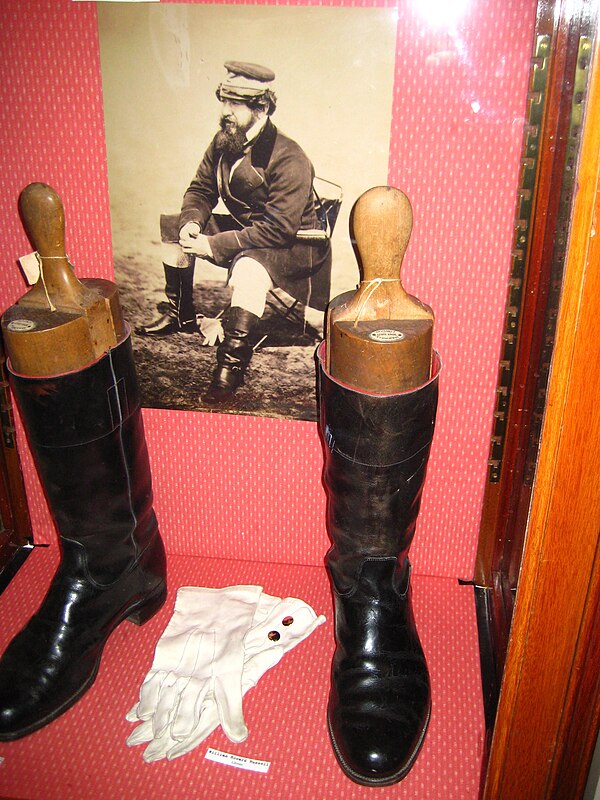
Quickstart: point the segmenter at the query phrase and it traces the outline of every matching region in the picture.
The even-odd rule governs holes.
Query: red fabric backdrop
[[[412,553],[416,572],[429,575],[471,577],[484,488],[506,292],[535,3],[531,0],[490,0],[470,3],[455,28],[434,28],[418,10],[428,4],[402,0],[384,3],[397,17],[397,53],[388,183],[404,188],[413,202],[416,224],[404,271],[404,284],[437,311],[436,344],[444,360],[439,417],[418,536]],[[17,194],[31,181],[49,182],[62,197],[68,217],[67,250],[80,276],[113,277],[96,3],[65,0],[2,0],[0,111],[0,222],[3,234],[4,267],[0,279],[0,307],[7,308],[23,293],[24,285],[15,260],[30,249],[17,214]],[[315,423],[211,414],[146,410],[144,414],[154,476],[156,507],[169,551],[176,553],[320,565],[328,543],[324,525],[325,500],[320,481],[321,452]],[[53,541],[53,533],[41,492],[21,435],[20,439],[36,537],[39,542]]]

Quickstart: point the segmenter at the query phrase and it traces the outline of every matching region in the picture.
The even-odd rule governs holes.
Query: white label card
[[[209,747],[205,755],[206,759],[241,769],[263,773],[267,773],[270,766],[270,762],[247,758],[233,754],[224,752]]]
[[[27,281],[29,285],[35,284],[39,278],[40,274],[40,264],[38,256],[36,252],[33,252],[21,257],[18,259]]]

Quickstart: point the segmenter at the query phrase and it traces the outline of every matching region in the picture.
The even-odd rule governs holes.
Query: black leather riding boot
[[[105,642],[112,631],[126,618],[140,625],[154,615],[166,599],[166,571],[165,554],[152,504],[152,485],[130,337],[124,340],[96,362],[79,371],[48,377],[27,377],[11,372],[11,386],[16,396],[43,487],[60,536],[61,561],[43,603],[26,627],[15,637],[0,660],[0,742],[20,738],[48,724],[74,704],[94,682]]]
[[[217,350],[217,366],[213,374],[210,386],[202,399],[205,403],[216,404],[228,400],[244,382],[244,376],[253,354],[253,348],[249,340],[251,334],[260,318],[253,313],[239,307],[231,307],[223,327],[224,333],[224,338]]]
[[[429,673],[413,617],[408,552],[415,531],[434,427],[437,403],[439,360],[436,354],[433,379],[416,390],[392,395],[374,395],[352,389],[335,381],[325,370],[325,342],[318,350],[320,421],[325,456],[324,477],[328,503],[328,528],[333,544],[326,558],[334,596],[336,647],[332,667],[332,679],[328,710],[328,724],[334,752],[344,772],[358,784],[382,786],[400,781],[410,769],[424,740],[431,708]]]
[[[179,332],[186,333],[196,333],[198,329],[193,301],[193,287],[194,267],[193,258],[189,266],[181,268],[163,264],[165,275],[165,293],[167,298],[168,306],[166,313],[149,324],[136,327],[136,333],[141,336],[164,336]]]

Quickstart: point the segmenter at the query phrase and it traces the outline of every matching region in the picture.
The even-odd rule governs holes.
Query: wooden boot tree
[[[95,361],[124,338],[126,333],[116,285],[108,280],[89,278],[78,280],[65,253],[65,221],[63,205],[57,193],[48,185],[41,183],[32,183],[25,188],[19,197],[19,206],[24,226],[40,262],[40,275],[38,281],[17,303],[6,311],[2,318],[2,331],[5,345],[13,370],[25,375],[51,375],[79,369]]]
[[[328,370],[334,378],[354,388],[378,394],[391,394],[415,388],[428,380],[431,369],[434,316],[432,309],[404,291],[400,276],[400,269],[412,230],[412,210],[408,197],[398,189],[383,186],[371,189],[360,196],[353,208],[350,225],[352,238],[356,249],[362,279],[357,292],[344,294],[338,303],[333,302],[328,313],[327,332],[327,348]]]

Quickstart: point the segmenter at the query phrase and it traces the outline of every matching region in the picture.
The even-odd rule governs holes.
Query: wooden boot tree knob
[[[404,290],[400,277],[400,269],[412,230],[412,210],[408,198],[398,189],[383,186],[371,189],[358,198],[351,215],[351,235],[357,251],[362,280],[357,291],[343,295],[339,303],[333,302],[330,307],[327,328],[327,356],[329,373],[336,379],[354,388],[378,394],[390,394],[415,388],[428,380],[431,369],[434,316],[432,310]]]
[[[19,206],[24,226],[40,262],[40,276],[36,284],[13,306],[6,311],[2,318],[2,331],[6,350],[14,370],[25,375],[50,375],[79,369],[96,360],[122,340],[126,332],[116,286],[108,280],[87,278],[80,281],[75,275],[66,255],[65,246],[65,221],[63,205],[57,193],[48,185],[41,183],[32,183],[25,188],[19,197]]]

